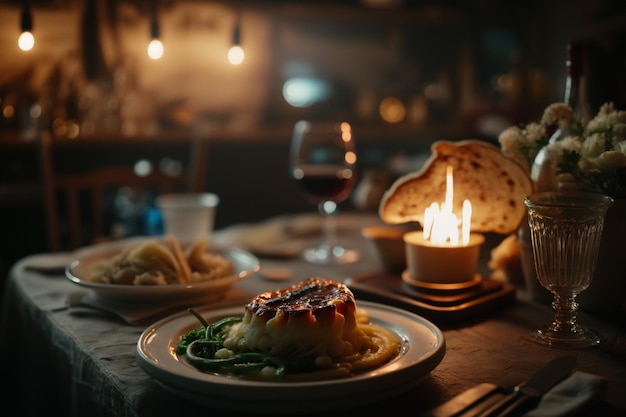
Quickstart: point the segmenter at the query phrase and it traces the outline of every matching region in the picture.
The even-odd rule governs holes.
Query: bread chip
[[[469,199],[472,204],[471,230],[475,232],[491,232],[507,234],[516,230],[527,215],[523,200],[525,196],[533,192],[533,184],[527,172],[519,163],[504,155],[497,146],[478,140],[465,140],[460,142],[442,141],[434,142],[431,147],[432,154],[421,170],[404,176],[396,180],[383,196],[379,206],[379,216],[385,223],[392,224],[407,223],[413,221],[423,224],[424,211],[432,202],[443,203],[445,199],[447,166],[451,166],[453,170],[453,212],[461,214],[464,199]]]
[[[174,236],[168,235],[165,239],[166,244],[172,252],[173,256],[176,260],[177,271],[178,275],[178,280],[183,283],[188,283],[190,280],[191,271],[186,258],[183,252],[179,242]]]

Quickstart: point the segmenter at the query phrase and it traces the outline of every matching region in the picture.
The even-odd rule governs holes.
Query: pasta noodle
[[[374,369],[383,365],[398,355],[400,351],[400,344],[395,335],[390,331],[384,328],[370,323],[366,324],[361,323],[357,326],[371,342],[370,346],[362,351],[345,358],[341,358],[326,369],[305,373],[287,375],[284,379],[287,381],[310,381],[332,379],[346,377],[360,371],[365,371],[369,369]]]
[[[377,367],[387,362],[399,353],[399,343],[393,333],[386,329],[372,324],[358,324],[359,329],[369,337],[371,344],[365,352],[358,354],[349,362],[353,371]]]
[[[164,241],[153,239],[138,245],[130,247],[109,259],[102,262],[95,267],[89,276],[89,280],[93,282],[127,285],[165,285],[191,283],[211,280],[231,275],[235,272],[234,265],[231,261],[219,254],[207,252],[207,245],[205,239],[200,239],[185,253],[177,239],[172,236],[167,236]]]

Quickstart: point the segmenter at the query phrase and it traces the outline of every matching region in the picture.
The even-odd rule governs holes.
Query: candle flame
[[[446,175],[446,189],[445,200],[440,207],[437,202],[433,202],[430,206],[425,209],[423,229],[423,236],[425,240],[429,240],[434,244],[448,244],[452,246],[459,246],[459,239],[463,245],[468,245],[470,238],[470,229],[472,209],[471,204],[469,200],[464,200],[461,219],[452,211],[453,205],[453,171],[451,166],[448,165]]]

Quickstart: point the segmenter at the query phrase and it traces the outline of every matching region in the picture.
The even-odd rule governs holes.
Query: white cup
[[[172,235],[177,238],[184,241],[191,241],[201,238],[206,238],[209,242],[213,229],[215,212],[219,202],[219,198],[216,194],[210,193],[172,193],[158,196],[155,201],[156,205],[160,210],[163,219],[164,233],[168,235]]]
[[[380,262],[384,270],[393,273],[401,273],[406,267],[405,244],[402,236],[407,232],[404,228],[391,226],[370,226],[362,228],[361,232],[363,237],[369,242],[370,247]]]

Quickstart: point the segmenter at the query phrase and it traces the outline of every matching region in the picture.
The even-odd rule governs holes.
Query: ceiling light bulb
[[[147,52],[149,57],[154,60],[158,60],[162,57],[164,53],[164,49],[163,45],[159,39],[152,39],[148,46]]]
[[[34,37],[31,32],[27,31],[21,33],[18,39],[18,45],[21,50],[25,51],[29,51],[34,48],[33,47],[35,42]]]
[[[159,38],[159,27],[156,18],[153,18],[151,25],[151,37],[152,39],[148,46],[147,52],[149,57],[154,60],[158,60],[162,57],[164,52],[164,48],[162,43]]]
[[[241,34],[240,19],[238,16],[233,30],[232,45],[228,52],[228,61],[233,65],[237,65],[241,64],[244,60],[245,56],[245,52],[241,46]]]
[[[34,46],[35,41],[32,32],[32,17],[28,5],[24,4],[21,15],[21,33],[18,39],[18,45],[21,50],[26,51],[31,50]]]
[[[229,49],[228,54],[228,61],[233,65],[237,65],[241,64],[244,60],[245,56],[245,53],[242,47],[238,45],[234,45]]]

